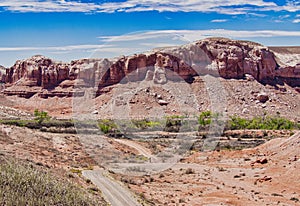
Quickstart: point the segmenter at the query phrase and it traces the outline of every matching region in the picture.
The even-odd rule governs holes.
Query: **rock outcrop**
[[[267,48],[260,45],[256,43],[245,41],[235,41],[227,39],[219,38],[212,39],[208,39],[198,42],[197,45],[205,51],[209,56],[212,61],[216,63],[220,76],[226,78],[243,78],[245,74],[249,74],[259,81],[262,81],[266,79],[273,79],[275,75],[275,71],[278,67],[273,53]]]
[[[0,83],[5,83],[6,69],[6,68],[0,65]]]
[[[167,83],[167,81],[175,81],[183,79],[189,82],[193,82],[193,77],[208,74],[219,76],[225,78],[230,78],[239,79],[249,75],[260,82],[265,82],[276,81],[276,79],[290,79],[299,83],[300,75],[300,65],[284,67],[280,67],[276,61],[274,53],[267,48],[257,43],[245,41],[238,41],[222,38],[209,38],[190,44],[178,47],[157,50],[147,53],[113,59],[83,59],[74,61],[67,63],[56,62],[50,59],[40,55],[34,56],[26,60],[18,60],[12,68],[6,69],[0,68],[0,81],[6,83],[7,89],[3,92],[8,95],[17,95],[25,97],[30,97],[35,94],[45,98],[53,96],[68,97],[73,95],[77,87],[93,87],[98,89],[97,94],[100,95],[103,88],[121,82],[147,80],[159,84]]]

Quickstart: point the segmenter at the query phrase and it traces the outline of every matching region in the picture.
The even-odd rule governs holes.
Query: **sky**
[[[99,1],[83,0],[0,0],[0,65],[7,67],[12,66],[16,60],[28,58],[37,54],[44,55],[59,61],[68,62],[75,59],[88,58],[100,58],[127,55],[147,51],[153,48],[185,44],[205,38],[218,36],[236,39],[255,41],[267,46],[300,46],[300,0],[253,0],[249,1],[241,0],[117,0],[105,0]]]

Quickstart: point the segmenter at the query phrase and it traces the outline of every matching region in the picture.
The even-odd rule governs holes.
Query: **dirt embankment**
[[[300,154],[299,150],[300,142],[300,131],[290,138],[275,139],[265,144],[253,149],[248,149],[240,151],[235,151],[207,152],[195,153],[173,167],[166,171],[159,174],[143,177],[116,176],[121,180],[127,183],[129,188],[144,197],[155,205],[207,205],[211,204],[222,205],[295,205],[299,204],[300,195],[299,184]]]

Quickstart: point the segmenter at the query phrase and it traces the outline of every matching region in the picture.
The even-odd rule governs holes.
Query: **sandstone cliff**
[[[0,70],[0,80],[6,83],[7,88],[3,93],[9,95],[17,95],[29,98],[34,94],[38,94],[42,97],[55,96],[71,96],[76,92],[73,87],[82,87],[87,86],[98,88],[98,96],[104,87],[115,84],[120,82],[146,80],[153,81],[159,84],[163,84],[170,80],[175,81],[179,79],[183,79],[189,82],[193,82],[193,77],[206,74],[210,74],[226,78],[240,79],[245,77],[245,75],[250,75],[259,82],[275,82],[279,79],[289,82],[293,82],[294,86],[299,86],[300,72],[299,64],[292,66],[281,67],[276,61],[275,54],[266,47],[256,43],[245,41],[238,41],[222,38],[210,38],[179,47],[164,49],[158,49],[147,53],[130,56],[122,57],[118,59],[83,59],[74,61],[67,63],[56,62],[43,56],[38,55],[26,60],[19,60],[3,74],[3,69]]]

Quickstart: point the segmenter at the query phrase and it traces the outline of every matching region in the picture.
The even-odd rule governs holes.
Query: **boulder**
[[[161,106],[166,105],[168,105],[170,103],[164,100],[158,100],[158,104],[163,105]]]
[[[245,79],[248,81],[254,81],[255,79],[252,75],[248,74],[245,74]]]
[[[269,99],[269,98],[268,94],[267,94],[263,92],[259,93],[258,92],[256,99],[260,101],[258,102],[264,103],[268,101]]]

